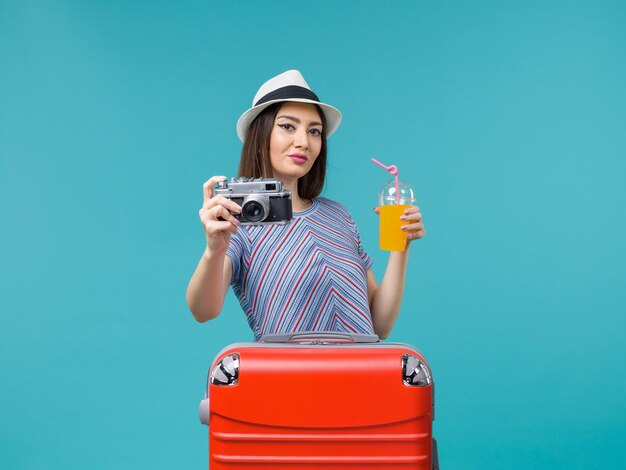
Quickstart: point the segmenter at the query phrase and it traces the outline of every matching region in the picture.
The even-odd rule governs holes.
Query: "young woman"
[[[271,79],[260,88],[253,101],[253,105],[237,122],[238,135],[244,143],[238,175],[253,178],[275,178],[281,180],[284,188],[292,191],[293,221],[287,225],[241,226],[233,215],[241,212],[241,206],[221,196],[212,197],[212,188],[226,177],[214,176],[204,184],[204,201],[199,213],[206,235],[206,247],[187,288],[187,303],[196,320],[204,322],[220,315],[228,286],[232,285],[257,341],[265,334],[298,331],[342,331],[375,334],[384,339],[388,336],[397,318],[403,295],[410,242],[426,235],[421,214],[417,206],[407,209],[403,217],[409,242],[404,252],[391,252],[382,282],[378,286],[371,268],[372,260],[362,247],[357,227],[346,209],[338,203],[319,196],[324,185],[326,166],[326,138],[336,130],[341,121],[341,114],[336,108],[320,102],[298,71],[292,70]]]

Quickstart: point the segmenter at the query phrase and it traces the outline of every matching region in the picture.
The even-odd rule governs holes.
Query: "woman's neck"
[[[292,208],[293,212],[302,212],[311,207],[312,201],[308,199],[304,199],[299,196],[298,189],[298,182],[296,179],[295,181],[283,182],[283,189],[289,189],[292,194]]]

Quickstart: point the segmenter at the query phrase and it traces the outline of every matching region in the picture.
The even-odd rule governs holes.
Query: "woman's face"
[[[316,107],[312,104],[293,102],[285,102],[280,108],[276,116],[270,136],[270,158],[273,171],[273,176],[288,184],[307,174],[315,162],[321,150],[322,144],[322,121]]]

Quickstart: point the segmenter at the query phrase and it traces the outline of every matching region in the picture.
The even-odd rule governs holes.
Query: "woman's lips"
[[[293,163],[295,163],[300,165],[305,163],[308,159],[305,154],[292,154],[288,156],[295,162]]]

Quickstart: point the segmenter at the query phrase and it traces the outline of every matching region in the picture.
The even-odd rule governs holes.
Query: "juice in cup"
[[[414,193],[409,183],[402,181],[397,182],[398,193],[396,193],[396,181],[390,180],[385,183],[379,192],[378,199],[380,214],[380,247],[382,250],[403,252],[406,248],[407,238],[407,232],[403,231],[401,227],[409,222],[400,219],[406,209],[415,203]]]
[[[407,240],[407,232],[401,230],[401,226],[408,223],[399,219],[404,214],[404,210],[410,207],[410,205],[398,205],[394,204],[392,205],[380,206],[380,247],[382,250],[403,252],[405,251]]]

